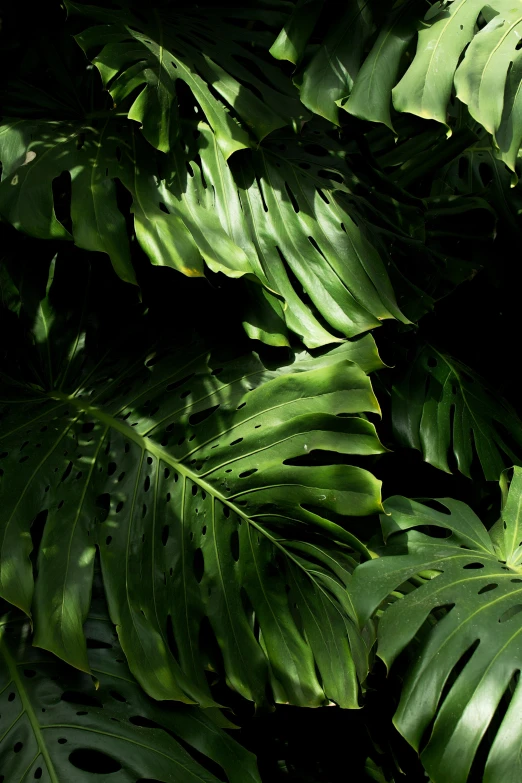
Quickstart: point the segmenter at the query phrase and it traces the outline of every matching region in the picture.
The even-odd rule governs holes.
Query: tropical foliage
[[[138,783],[181,781],[292,781],[334,783],[347,777],[396,783],[426,775],[434,783],[518,781],[521,775],[519,718],[522,426],[513,389],[520,275],[513,251],[520,246],[522,197],[517,171],[522,135],[522,15],[516,1],[351,0],[344,7],[327,0],[262,0],[185,6],[168,1],[65,2],[27,15],[14,5],[2,18],[0,106],[0,602],[0,781],[113,779]]]

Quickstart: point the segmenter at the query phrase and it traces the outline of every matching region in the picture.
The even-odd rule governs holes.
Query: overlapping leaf
[[[73,236],[77,245],[85,249],[107,253],[116,271],[125,281],[136,282],[130,256],[129,243],[124,218],[117,205],[114,168],[117,164],[117,149],[121,141],[108,122],[98,129],[54,122],[33,123],[29,120],[13,120],[0,127],[0,159],[3,167],[0,188],[0,214],[16,228],[38,238],[47,239],[71,239],[70,233],[56,217],[52,182],[64,172],[69,172],[72,184],[70,208]]]
[[[3,730],[0,745],[0,778],[15,783],[34,779],[47,783],[83,783],[102,776],[132,783],[138,780],[152,779],[166,783],[217,783],[218,778],[199,763],[177,741],[176,737],[223,768],[230,783],[256,783],[260,780],[254,758],[219,727],[228,723],[217,713],[214,723],[214,712],[183,705],[161,705],[146,696],[127,668],[112,625],[102,605],[97,605],[86,622],[85,631],[89,641],[89,660],[96,683],[92,678],[65,665],[53,656],[31,646],[30,622],[4,616],[0,623],[0,698]]]
[[[121,12],[69,1],[66,5],[70,13],[80,13],[104,24],[87,29],[76,38],[87,53],[102,47],[94,61],[118,108],[128,105],[127,116],[141,124],[145,138],[159,150],[169,151],[179,134],[177,85],[178,79],[185,83],[212,130],[225,158],[235,151],[250,146],[250,131],[259,140],[275,129],[304,118],[304,112],[290,81],[262,55],[266,45],[266,35],[255,30],[248,19],[260,21],[259,14],[238,14],[240,25],[232,24],[234,13],[230,9],[213,6],[203,13],[186,9],[173,12],[151,13],[146,20],[142,13],[137,17],[128,8]],[[275,21],[279,18],[277,12],[272,12]],[[264,14],[270,17],[270,8]]]
[[[394,386],[392,393],[392,420],[395,434],[401,444],[420,450],[426,461],[447,472],[451,472],[449,459],[455,460],[457,470],[470,477],[475,454],[479,461],[486,480],[497,480],[504,468],[522,462],[522,424],[507,404],[485,388],[481,379],[454,359],[430,347],[426,346]]]
[[[47,301],[41,305],[48,335],[37,329],[44,365],[36,377],[48,379],[49,387],[5,388],[3,404],[0,493],[2,510],[0,577],[1,596],[35,617],[36,643],[86,672],[89,668],[82,626],[89,608],[94,552],[99,547],[109,609],[131,669],[150,696],[213,704],[204,671],[209,667],[225,674],[232,687],[258,703],[268,698],[299,704],[319,704],[329,699],[347,707],[357,703],[357,677],[365,676],[365,645],[354,628],[348,589],[351,566],[350,548],[366,549],[341,523],[346,516],[370,514],[380,507],[380,483],[366,470],[329,460],[326,465],[305,464],[315,451],[363,455],[383,452],[373,425],[359,414],[379,411],[366,373],[350,357],[369,367],[376,364],[373,340],[347,344],[317,360],[304,355],[280,370],[267,370],[255,355],[217,365],[201,345],[178,349],[155,363],[99,356],[99,365],[77,379],[85,339],[73,334],[60,367],[52,350],[61,322],[50,320]],[[29,557],[32,547],[29,531],[34,518],[41,513],[46,517],[35,582]]]
[[[447,125],[452,92],[466,105],[472,117],[491,133],[496,153],[514,172],[518,152],[522,139],[522,56],[519,43],[522,32],[522,14],[519,3],[508,0],[453,0],[433,3],[427,12],[422,0],[405,0],[398,2],[384,21],[380,20],[381,5],[377,2],[356,4],[345,12],[343,23],[336,22],[309,62],[305,62],[300,78],[302,101],[313,111],[338,123],[338,106],[363,119],[380,122],[393,129],[391,107],[400,112],[407,112]],[[371,31],[371,14],[376,14],[379,33],[366,57],[363,43]],[[295,14],[298,19],[303,16],[302,26],[307,27],[309,37],[314,25],[296,7]],[[276,45],[273,53],[282,56]],[[410,56],[408,65],[404,58],[407,52]],[[411,48],[416,40],[416,52]],[[291,54],[291,43],[286,47]]]
[[[436,509],[398,496],[384,503],[387,516],[382,517],[384,536],[389,539],[390,553],[358,568],[354,578],[354,596],[362,624],[388,595],[411,577],[418,575],[416,583],[421,585],[387,607],[379,623],[379,654],[389,667],[403,649],[415,645],[415,660],[405,682],[398,710],[394,719],[396,727],[416,749],[420,748],[424,733],[429,730],[429,737],[420,757],[433,783],[465,783],[475,756],[487,733],[487,755],[483,783],[518,780],[522,772],[519,750],[522,739],[519,718],[522,689],[519,674],[522,663],[521,618],[521,570],[522,530],[520,512],[522,493],[522,471],[516,467],[501,521],[489,533],[469,507],[458,501],[447,499],[436,500]],[[450,538],[436,537],[411,529],[432,525],[451,532]]]
[[[261,285],[253,288],[261,314],[257,324],[252,314],[245,324],[250,335],[275,345],[288,345],[287,328],[297,333],[308,347],[316,347],[358,335],[392,317],[407,321],[396,304],[381,255],[370,238],[371,225],[361,222],[356,205],[348,200],[347,168],[342,159],[328,160],[328,146],[313,145],[316,135],[300,140],[284,134],[227,166],[210,126],[202,123],[188,152],[178,144],[168,158],[156,159],[149,146],[129,128],[107,121],[101,128],[51,123],[14,122],[4,126],[0,149],[4,169],[0,192],[0,213],[19,229],[40,237],[68,238],[70,234],[54,214],[53,180],[65,171],[71,174],[71,216],[74,241],[81,247],[108,253],[117,272],[125,279],[134,280],[123,215],[117,207],[117,179],[130,191],[137,239],[154,264],[170,266],[189,276],[204,276],[205,266],[232,277],[254,275]]]

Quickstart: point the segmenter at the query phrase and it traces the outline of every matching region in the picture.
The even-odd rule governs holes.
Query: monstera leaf
[[[522,424],[507,404],[485,388],[481,379],[461,363],[427,345],[420,352],[405,374],[394,386],[392,392],[392,419],[395,435],[401,444],[421,451],[426,461],[447,472],[451,472],[449,457],[456,462],[456,469],[470,477],[472,464],[476,454],[486,480],[497,480],[504,467],[522,462]]]
[[[393,318],[408,322],[397,307],[381,255],[371,240],[371,226],[362,216],[357,204],[350,201],[349,172],[343,159],[327,161],[329,140],[314,136],[302,138],[281,134],[255,152],[247,153],[227,166],[211,128],[205,122],[194,128],[197,138],[187,152],[179,143],[168,157],[154,153],[133,129],[109,120],[98,126],[14,121],[0,128],[0,158],[4,166],[0,194],[0,213],[17,228],[40,238],[70,238],[70,234],[56,216],[52,180],[67,171],[71,180],[70,214],[74,242],[84,249],[106,252],[121,278],[134,281],[124,217],[117,204],[118,181],[131,193],[136,237],[154,265],[167,265],[189,276],[204,276],[206,267],[231,277],[248,276],[262,284],[256,286],[257,301],[264,297],[265,307],[259,324],[246,320],[248,334],[275,345],[288,345],[287,328],[297,333],[310,348],[350,338],[379,325],[382,319]],[[266,311],[273,314],[275,328],[267,324]]]
[[[120,12],[67,0],[68,13],[80,13],[102,23],[77,36],[77,41],[87,53],[102,48],[93,60],[119,111],[125,106],[128,118],[140,122],[145,138],[157,149],[168,152],[179,135],[178,107],[178,80],[185,84],[213,132],[225,159],[236,150],[251,146],[250,132],[258,141],[275,129],[306,118],[291,82],[262,54],[268,49],[266,34],[253,29],[255,22],[275,23],[282,18],[278,3],[268,3],[263,15],[256,7],[255,12],[234,12],[229,9],[212,5],[203,12],[184,9],[180,11],[143,14],[143,8],[136,16],[128,7]]]
[[[437,783],[465,783],[478,748],[488,752],[483,779],[476,773],[485,783],[520,780],[522,769],[519,750],[522,739],[519,715],[522,690],[519,675],[522,664],[521,622],[522,548],[522,470],[516,467],[501,519],[489,533],[469,507],[457,500],[439,499],[433,508],[398,496],[387,501],[382,519],[383,532],[389,546],[382,551],[382,557],[358,567],[351,587],[362,625],[393,590],[414,576],[417,587],[385,608],[380,620],[378,653],[389,668],[404,648],[413,647],[414,661],[405,681],[394,723],[400,732],[419,751],[430,779]],[[450,531],[447,539],[412,529],[427,526]]]
[[[13,120],[0,126],[0,160],[2,164],[2,181],[0,185],[0,214],[16,228],[38,238],[47,239],[71,239],[70,233],[57,218],[54,204],[53,181],[64,172],[69,172],[71,180],[71,194],[70,211],[74,240],[80,248],[108,253],[115,270],[123,280],[136,283],[131,260],[129,244],[124,217],[117,206],[114,168],[121,139],[108,121],[98,129],[55,122],[33,122],[29,120]]]
[[[1,509],[0,537],[5,555],[0,562],[0,595],[35,619],[35,644],[49,650],[83,671],[90,671],[82,626],[89,608],[94,555],[98,547],[110,613],[133,674],[153,698],[214,704],[204,671],[209,668],[225,674],[231,686],[257,703],[268,699],[312,706],[330,700],[347,707],[357,703],[357,677],[364,676],[366,647],[355,628],[348,590],[353,547],[368,557],[365,547],[347,529],[346,516],[371,514],[380,508],[380,483],[365,469],[350,466],[343,455],[372,455],[385,451],[365,413],[379,410],[369,379],[359,365],[376,366],[374,340],[346,344],[315,360],[304,353],[282,368],[268,369],[256,355],[220,361],[203,345],[192,345],[139,359],[108,352],[100,337],[100,355],[88,356],[89,335],[80,327],[68,337],[46,297],[35,317],[35,355],[28,358],[27,385],[6,385],[2,396]],[[31,526],[36,517],[44,528],[35,577],[31,559]]]
[[[450,100],[453,91],[461,102],[466,105],[472,117],[490,133],[497,156],[515,172],[516,159],[522,139],[522,114],[521,103],[522,55],[518,47],[522,30],[522,14],[519,4],[510,0],[454,0],[432,3],[426,14],[423,0],[401,0],[384,20],[379,18],[380,4],[375,2],[352,4],[341,22],[337,21],[309,62],[305,62],[299,81],[303,103],[316,113],[338,123],[339,107],[363,119],[384,123],[393,130],[391,105],[399,112],[407,112],[447,125]],[[376,22],[379,32],[368,54],[364,59],[364,44]],[[309,37],[313,29],[309,14],[300,16]],[[405,54],[413,59],[402,74]],[[416,52],[412,52],[412,44],[416,40]]]
[[[65,665],[53,656],[31,646],[31,628],[27,618],[3,616],[0,622],[0,682],[3,732],[0,744],[0,779],[14,783],[35,779],[50,783],[83,782],[104,776],[132,783],[144,779],[167,783],[216,783],[220,779],[194,759],[177,740],[223,768],[230,783],[259,782],[255,758],[231,738],[219,725],[227,726],[227,721],[216,711],[206,711],[184,705],[162,705],[146,696],[127,668],[112,625],[102,604],[98,601],[85,626],[89,647],[89,660],[94,679]]]

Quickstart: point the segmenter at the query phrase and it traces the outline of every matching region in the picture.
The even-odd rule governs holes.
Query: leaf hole
[[[295,213],[299,213],[300,209],[296,198],[294,194],[288,184],[288,183],[285,182],[285,188]]]
[[[489,592],[497,588],[499,584],[495,583],[490,583],[481,588],[478,592],[479,595],[485,593]]]
[[[60,699],[68,703],[78,704],[84,706],[102,708],[103,706],[102,702],[91,694],[70,690],[62,692]]]
[[[107,775],[119,772],[122,768],[121,764],[106,753],[92,748],[87,749],[75,749],[69,756],[69,762],[75,767],[85,772],[94,773],[100,775]]]
[[[204,571],[204,557],[201,548],[197,548],[194,553],[193,564],[193,569],[194,575],[199,585],[203,577]]]
[[[517,615],[522,611],[522,604],[516,604],[505,611],[501,616],[498,621],[500,623],[506,622]]]
[[[221,405],[217,404],[204,410],[197,412],[193,414],[189,417],[189,424],[192,426],[199,424],[209,418]]]
[[[234,530],[230,537],[230,544],[231,552],[233,559],[237,562],[239,561],[240,553],[240,545],[239,534],[237,530]]]

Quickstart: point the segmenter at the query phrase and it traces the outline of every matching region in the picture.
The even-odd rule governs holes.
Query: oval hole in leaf
[[[69,762],[75,767],[83,771],[100,775],[107,775],[119,772],[122,768],[121,764],[115,759],[103,752],[92,748],[87,748],[83,749],[75,749],[69,756]]]
[[[79,704],[85,706],[102,708],[103,706],[101,701],[92,695],[86,693],[74,691],[66,691],[60,696],[61,700],[70,703]]]
[[[178,646],[175,639],[172,618],[170,614],[167,617],[166,631],[167,641],[168,646],[171,653],[178,663],[180,662]]]
[[[197,548],[194,553],[193,565],[194,575],[198,583],[200,583],[203,577],[204,571],[204,557],[201,548]]]
[[[240,553],[240,549],[239,534],[237,530],[234,530],[230,537],[230,542],[231,552],[233,559],[237,562],[239,561]]]
[[[112,697],[116,700],[122,703],[126,703],[127,701],[125,697],[122,694],[115,690],[110,690],[109,692]]]
[[[187,382],[192,378],[194,377],[194,373],[191,374],[177,381],[171,383],[167,385],[166,389],[167,391],[171,391],[183,385]]]
[[[67,479],[71,472],[72,471],[73,463],[70,461],[61,478],[60,481],[62,484]]]
[[[497,622],[501,623],[505,622],[522,612],[522,604],[516,604],[505,611],[501,616]]]
[[[202,411],[197,412],[193,414],[189,417],[189,424],[192,426],[196,425],[202,422],[211,416],[221,405],[217,404]]]
[[[499,584],[495,583],[490,583],[481,588],[478,592],[479,596],[481,594],[486,593],[497,588]]]
[[[484,563],[474,562],[473,563],[469,563],[463,566],[463,569],[480,569],[484,568]]]
[[[136,715],[129,718],[129,722],[134,725],[139,726],[145,728],[153,728],[160,729],[162,728],[158,723],[143,716]]]

